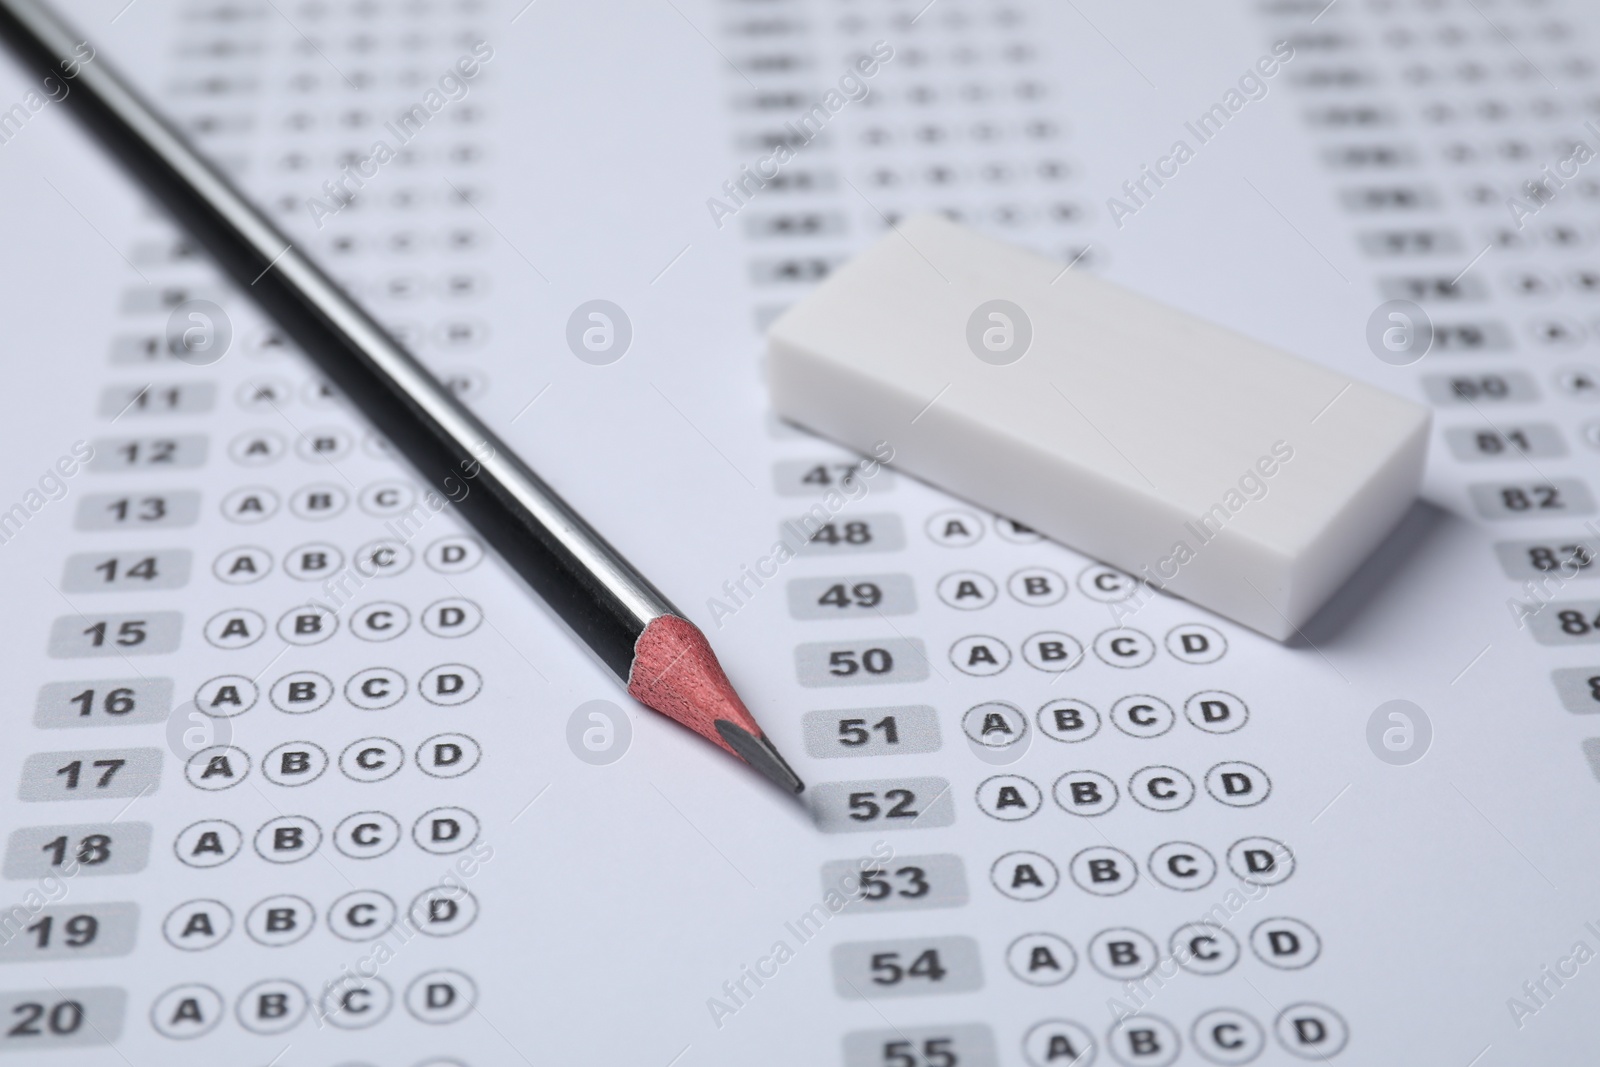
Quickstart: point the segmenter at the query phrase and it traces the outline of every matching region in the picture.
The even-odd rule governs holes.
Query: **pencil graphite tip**
[[[707,640],[698,628],[678,616],[664,615],[651,621],[637,640],[627,690],[636,700],[689,728],[752,766],[785,790],[798,795],[805,786],[760,728],[730,683]]]
[[[780,787],[794,794],[802,793],[805,787],[803,782],[788,764],[769,739],[763,734],[752,735],[739,726],[726,720],[718,719],[715,725],[726,746]]]

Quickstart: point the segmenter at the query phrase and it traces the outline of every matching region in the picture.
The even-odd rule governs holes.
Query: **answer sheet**
[[[1249,0],[1180,6],[1074,0],[71,0],[85,46],[52,74],[0,60],[0,288],[7,372],[0,510],[6,745],[1,764],[0,1063],[450,1067],[551,1063],[896,1067],[1346,1063],[1480,1066],[1593,1062],[1600,952],[1600,597],[1595,469],[1600,453],[1600,103],[1594,7],[1571,0]],[[857,457],[770,416],[762,382],[762,329],[839,262],[917,210],[935,210],[1434,408],[1425,499],[1297,639],[1280,645],[893,471],[893,441]],[[74,122],[72,76],[82,63],[113,63],[705,630],[754,713],[809,786],[800,803],[628,696],[454,514],[304,361]],[[1272,489],[1269,477],[1221,487],[1245,505]]]

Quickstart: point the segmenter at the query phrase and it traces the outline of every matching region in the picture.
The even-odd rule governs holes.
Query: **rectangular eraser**
[[[910,219],[833,273],[818,289],[775,320],[769,331],[768,380],[777,414],[862,452],[891,447],[895,467],[1280,641],[1294,634],[1398,522],[1418,494],[1431,416],[1425,408],[1045,258],[929,214]]]

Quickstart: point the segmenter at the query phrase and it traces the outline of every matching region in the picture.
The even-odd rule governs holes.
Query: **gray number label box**
[[[129,902],[48,905],[28,915],[17,932],[0,941],[0,963],[26,963],[62,959],[110,958],[129,955],[135,946],[139,914],[139,905]]]
[[[1462,462],[1488,462],[1565,456],[1568,450],[1559,430],[1549,423],[1530,423],[1506,427],[1502,430],[1485,427],[1459,426],[1446,428],[1444,438],[1453,456]]]
[[[215,404],[216,386],[212,382],[159,383],[113,385],[105,387],[100,394],[98,412],[102,418],[117,419],[121,417],[153,416],[176,414],[201,414],[211,411]]]
[[[1360,246],[1366,255],[1376,258],[1392,258],[1410,255],[1456,252],[1460,250],[1460,240],[1455,231],[1441,228],[1397,228],[1393,229],[1363,231],[1357,235]],[[1340,166],[1342,158],[1335,149],[1326,156],[1332,166]]]
[[[1503,323],[1490,319],[1474,321],[1470,320],[1434,324],[1434,345],[1432,351],[1440,355],[1509,351],[1513,346],[1511,333]]]
[[[818,505],[811,514],[787,521],[780,526],[779,536],[798,556],[833,556],[857,553],[897,551],[904,548],[906,542],[903,521],[896,513],[839,514],[829,515]]]
[[[198,519],[200,508],[200,492],[192,490],[173,490],[90,494],[80,499],[74,520],[74,528],[82,531],[167,529],[193,526]]]
[[[129,313],[167,313],[187,301],[201,299],[216,303],[228,299],[227,295],[208,286],[169,285],[160,287],[147,285],[138,287],[130,287],[123,292],[122,310]]]
[[[912,614],[918,609],[912,577],[906,574],[872,574],[868,575],[806,578],[792,580],[786,585],[790,617],[799,620],[838,619],[865,616]]]
[[[1412,211],[1437,207],[1439,200],[1437,192],[1432,187],[1420,185],[1398,186],[1357,185],[1340,189],[1340,200],[1347,209],[1354,212]],[[1432,279],[1405,276],[1381,279],[1380,284],[1385,285],[1385,293],[1416,293],[1411,283],[1428,281]]]
[[[152,837],[152,824],[141,822],[96,823],[44,825],[18,828],[8,837],[3,867],[3,878],[13,880],[132,874],[144,870],[148,862]],[[64,859],[58,866],[54,861],[58,852]]]
[[[840,914],[873,914],[886,911],[943,909],[965,906],[970,899],[963,860],[954,854],[927,854],[892,858],[881,862],[873,858],[828,861],[820,870],[824,892],[835,891],[850,898]]]
[[[6,1021],[6,1027],[0,1039],[0,1054],[17,1052],[33,1054],[60,1049],[110,1045],[122,1035],[127,1003],[127,991],[117,987],[64,988],[49,987],[45,989],[0,993],[0,1018]]]
[[[811,787],[811,809],[818,828],[827,833],[924,829],[948,826],[955,822],[956,815],[950,782],[943,777],[924,777],[824,782]]]
[[[1464,371],[1459,373],[1426,375],[1422,379],[1423,390],[1429,401],[1436,405],[1449,406],[1473,404],[1528,403],[1537,401],[1540,396],[1539,389],[1531,376],[1521,371],[1493,372],[1472,372]]]
[[[1529,629],[1537,642],[1546,645],[1573,645],[1600,644],[1600,600],[1549,602],[1528,619]]]
[[[36,701],[33,724],[41,728],[71,728],[116,725],[133,725],[165,721],[171,711],[174,688],[172,680],[167,678],[141,678],[49,683],[40,688]],[[85,701],[81,695],[86,693],[92,695]],[[84,713],[86,702],[90,711]]]
[[[775,491],[782,496],[815,496],[835,491],[848,496],[858,496],[863,486],[871,493],[887,492],[894,488],[894,474],[880,466],[869,478],[861,470],[861,461],[839,460],[787,460],[774,463],[773,480]]]
[[[985,1024],[954,1024],[943,1026],[929,1026],[850,1032],[843,1037],[843,1067],[891,1067],[898,1064],[914,1064],[918,1067],[931,1063],[958,1064],[962,1067],[999,1067],[993,1031]]]
[[[1563,706],[1573,714],[1600,714],[1600,665],[1591,667],[1561,668],[1552,671],[1552,680]]]
[[[757,215],[748,221],[745,232],[754,239],[767,239],[787,237],[798,227],[808,234],[820,235],[827,234],[837,235],[844,233],[847,227],[846,216],[840,212],[821,210],[813,210],[800,213],[776,212]]]
[[[936,710],[930,706],[915,705],[833,710],[808,711],[802,718],[802,732],[807,753],[814,758],[832,758],[930,753],[938,751],[943,744]]]
[[[180,646],[183,614],[175,611],[144,612],[61,616],[52,623],[48,649],[49,657],[61,659],[165,654],[174,651]]]
[[[18,796],[23,801],[84,800],[132,797],[157,791],[164,754],[159,748],[133,748],[129,749],[95,749],[33,753],[24,760]]]
[[[113,473],[136,470],[191,469],[201,467],[205,462],[208,450],[208,438],[203,435],[184,434],[168,436],[100,438],[93,441],[94,457],[89,461],[88,470],[98,473]]]
[[[1478,515],[1491,520],[1520,519],[1547,519],[1594,514],[1595,502],[1585,483],[1575,478],[1555,478],[1546,483],[1472,483],[1467,489]]]
[[[159,335],[119,335],[112,339],[110,350],[110,361],[113,365],[146,364],[169,361],[176,362],[178,358],[167,347]]]
[[[189,581],[193,555],[188,549],[162,549],[139,552],[113,553],[78,553],[67,557],[63,579],[63,591],[88,593],[133,590],[155,590],[183,588]]]
[[[976,991],[984,986],[978,946],[973,938],[964,935],[840,943],[834,947],[831,953],[835,990],[840,997],[851,1000],[876,1000],[880,998],[943,994]],[[913,969],[925,972],[936,970],[943,972],[938,978],[912,974]]]
[[[1513,579],[1527,579],[1561,582],[1574,579],[1600,577],[1600,544],[1577,537],[1555,537],[1550,539],[1499,542],[1494,545],[1495,553],[1506,575]]]
[[[805,687],[830,687],[919,682],[928,679],[930,667],[922,640],[896,638],[804,643],[797,647],[794,654],[798,682]]]

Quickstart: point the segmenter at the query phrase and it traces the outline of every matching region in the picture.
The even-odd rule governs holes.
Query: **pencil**
[[[427,483],[441,487],[467,521],[624,684],[633,698],[700,734],[795,794],[805,786],[761,729],[733,688],[703,633],[434,377],[201,156],[98,55],[84,62],[83,38],[36,0],[0,0],[0,32],[25,63],[53,79],[73,81],[65,101],[119,161],[136,176],[374,426],[384,433]]]

